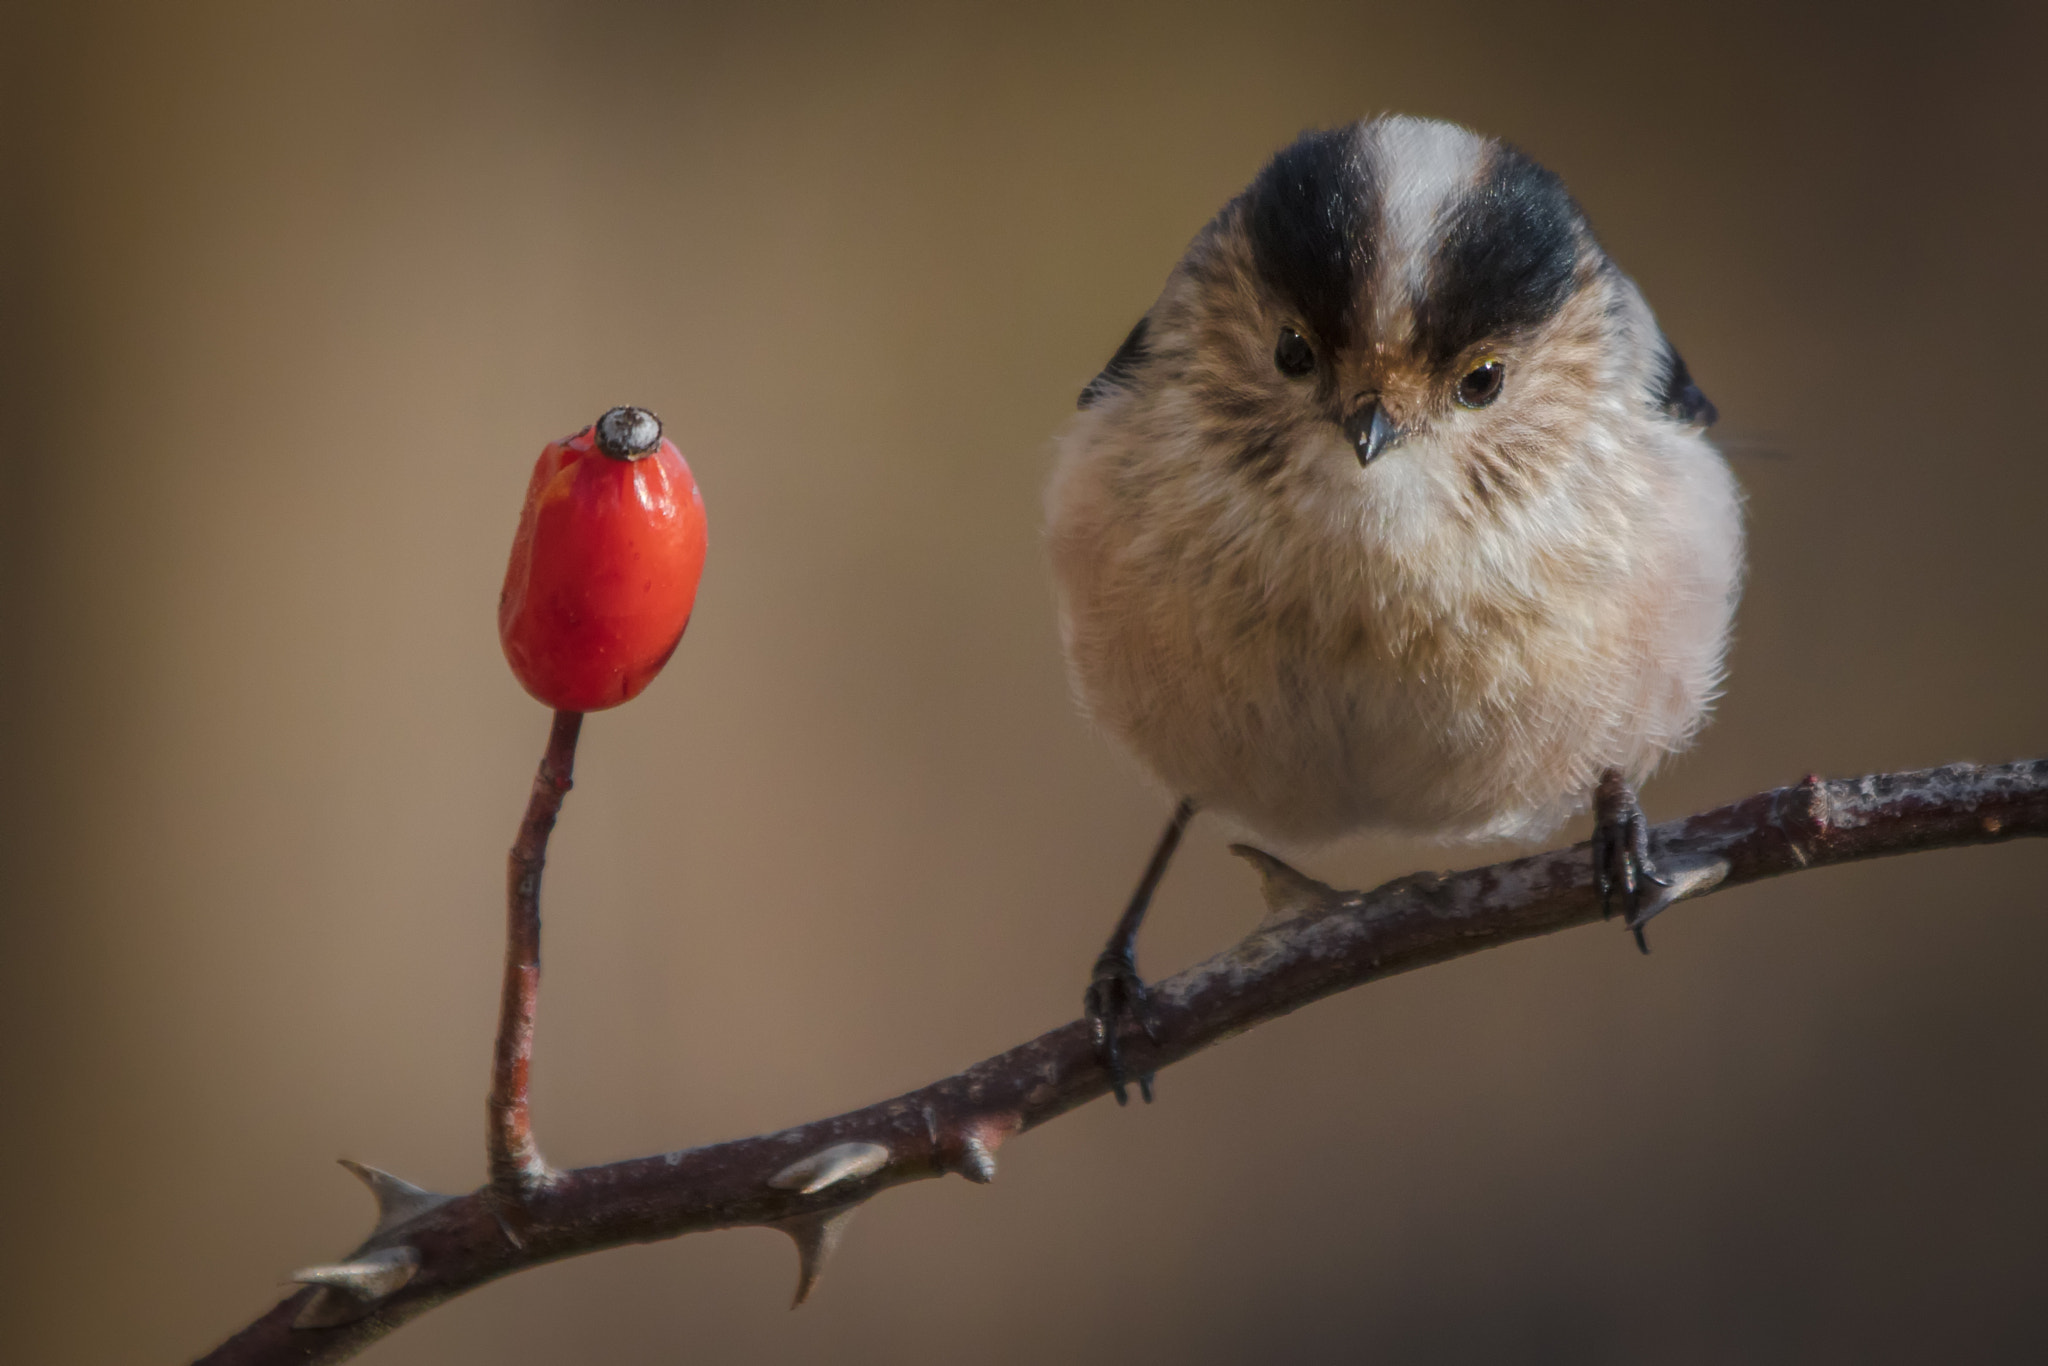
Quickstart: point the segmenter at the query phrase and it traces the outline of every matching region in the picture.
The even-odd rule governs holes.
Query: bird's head
[[[1245,487],[1349,492],[1382,504],[1395,487],[1466,515],[1479,515],[1532,492],[1586,443],[1591,426],[1619,414],[1700,423],[1712,414],[1628,281],[1613,268],[1559,178],[1513,148],[1445,123],[1396,116],[1305,135],[1275,156],[1196,238],[1157,302],[1081,398],[1082,408],[1117,406],[1119,423],[1177,445]]]

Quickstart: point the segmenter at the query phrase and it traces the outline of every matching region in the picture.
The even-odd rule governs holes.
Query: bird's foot
[[[1135,1022],[1150,1040],[1157,1041],[1146,1013],[1147,991],[1136,970],[1133,952],[1112,946],[1097,958],[1084,999],[1085,1014],[1090,1024],[1095,1050],[1109,1076],[1118,1105],[1128,1104],[1127,1075],[1122,1056],[1120,1038],[1125,1022]],[[1153,1074],[1147,1072],[1135,1078],[1142,1098],[1147,1104],[1153,1100]]]
[[[1653,893],[1650,888],[1671,889],[1673,881],[1661,874],[1651,856],[1648,825],[1636,794],[1618,769],[1604,771],[1595,793],[1595,828],[1592,843],[1594,875],[1603,918],[1612,915],[1617,902],[1641,952],[1649,953],[1643,926],[1673,899]]]

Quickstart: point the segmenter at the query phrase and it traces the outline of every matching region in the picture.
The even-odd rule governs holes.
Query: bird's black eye
[[[1315,367],[1315,355],[1309,344],[1298,331],[1289,327],[1282,329],[1274,354],[1275,365],[1282,373],[1292,377],[1300,377],[1311,373]]]
[[[1505,364],[1497,358],[1488,358],[1460,378],[1457,390],[1457,401],[1467,408],[1482,408],[1494,402],[1502,391],[1505,375]]]

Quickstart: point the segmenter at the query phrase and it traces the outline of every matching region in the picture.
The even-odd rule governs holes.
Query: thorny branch
[[[996,1149],[1007,1139],[1106,1094],[1110,1084],[1078,1019],[934,1084],[864,1109],[764,1136],[558,1173],[524,1192],[516,1241],[487,1187],[460,1197],[431,1195],[374,1169],[352,1167],[377,1196],[380,1218],[373,1235],[344,1263],[298,1273],[309,1283],[202,1360],[202,1366],[341,1361],[425,1310],[488,1281],[535,1265],[616,1245],[733,1226],[768,1225],[792,1234],[800,1253],[799,1303],[855,1206],[889,1186],[955,1172],[981,1184],[994,1177]],[[1127,1043],[1132,1069],[1152,1072],[1253,1026],[1367,981],[1600,918],[1585,844],[1459,873],[1409,875],[1369,892],[1337,892],[1256,851],[1241,850],[1262,873],[1270,917],[1224,953],[1151,987],[1152,1041],[1134,1033]],[[1966,765],[1837,781],[1808,780],[1655,828],[1658,864],[1678,882],[1666,902],[1797,870],[1896,854],[2048,834],[2048,758],[1996,767]]]

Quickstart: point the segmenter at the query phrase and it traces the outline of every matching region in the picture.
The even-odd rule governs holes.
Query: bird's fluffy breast
[[[1306,137],[1278,155],[1197,239],[1147,317],[1084,396],[1049,491],[1049,538],[1074,689],[1089,713],[1168,786],[1273,838],[1310,840],[1369,826],[1448,836],[1537,832],[1579,804],[1603,766],[1641,776],[1700,723],[1717,681],[1741,554],[1737,497],[1725,466],[1680,406],[1658,397],[1684,374],[1631,284],[1610,267],[1556,178],[1517,153],[1445,124],[1384,120]],[[1274,376],[1270,336],[1281,323],[1310,329],[1323,365],[1343,350],[1411,356],[1421,393],[1474,345],[1512,342],[1509,396],[1485,413],[1436,410],[1423,431],[1361,470],[1307,386]]]

